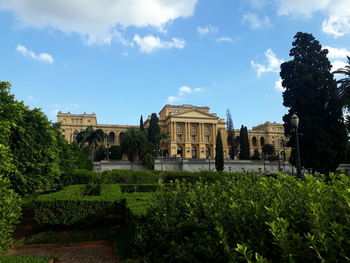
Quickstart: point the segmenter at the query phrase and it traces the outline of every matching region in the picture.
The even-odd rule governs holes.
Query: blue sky
[[[242,124],[250,127],[269,121],[281,122],[282,116],[287,110],[282,106],[282,90],[279,84],[279,67],[281,62],[290,60],[289,53],[295,33],[299,31],[311,33],[326,47],[330,49],[329,58],[336,68],[343,67],[350,49],[350,0],[142,0],[0,0],[0,80],[12,82],[12,93],[30,107],[39,107],[54,122],[58,111],[77,113],[97,113],[98,123],[123,124],[138,124],[141,113],[145,117],[153,112],[159,112],[165,104],[191,104],[199,106],[208,106],[221,117],[225,118],[227,107],[231,112],[236,129]]]

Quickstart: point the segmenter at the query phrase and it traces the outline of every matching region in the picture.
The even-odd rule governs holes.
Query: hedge
[[[89,225],[93,224],[109,215],[118,216],[125,216],[128,212],[126,206],[126,200],[122,195],[119,185],[101,185],[101,196],[84,196],[86,185],[71,185],[61,191],[40,196],[34,201],[34,206],[35,218],[41,225],[58,225],[65,226],[81,224],[85,225]]]
[[[156,174],[152,171],[142,171],[122,170],[110,170],[112,171],[108,171],[102,172],[101,177],[102,183],[107,184],[117,184],[115,183],[122,184],[151,184],[158,183],[160,176]]]
[[[150,192],[154,192],[157,190],[158,186],[159,185],[153,184],[126,184],[122,185],[122,183],[120,186],[122,194],[123,193],[141,193]]]

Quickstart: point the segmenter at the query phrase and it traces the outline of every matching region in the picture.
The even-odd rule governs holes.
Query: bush
[[[125,216],[128,212],[126,208],[126,200],[122,196],[119,185],[101,185],[101,196],[83,196],[87,185],[71,185],[61,191],[45,195],[39,196],[34,202],[35,219],[42,225],[59,225],[64,226],[81,224],[88,225],[93,224],[109,215],[114,216]]]
[[[127,184],[123,185],[120,185],[121,191],[123,193],[133,193],[138,192],[136,193],[143,192],[154,192],[157,190],[158,186],[159,185],[151,184],[141,184],[136,185],[132,184]]]
[[[0,221],[0,253],[7,249],[7,246],[11,243],[12,239],[12,234],[15,229],[15,225],[19,222],[20,212],[20,200],[17,194],[12,190],[7,188],[10,187],[9,180],[4,178],[0,174],[0,216],[1,214]]]
[[[117,183],[124,184],[151,184],[158,183],[160,176],[156,174],[151,171],[142,171],[120,170],[113,170],[111,171],[106,171],[101,174],[101,179],[104,184],[113,184]]]
[[[348,238],[350,234],[350,197],[349,193],[350,185],[350,178],[343,176],[337,178],[333,177],[330,182],[325,183],[324,178],[315,178],[309,175],[305,177],[305,181],[301,181],[289,176],[280,175],[275,178],[249,174],[236,173],[232,175],[217,176],[215,183],[201,180],[193,184],[185,182],[176,182],[156,193],[156,202],[137,223],[136,241],[150,262],[226,262],[346,262],[350,255],[350,242]]]
[[[121,147],[122,146],[116,145],[110,147],[110,156],[109,156],[111,160],[121,160],[123,156],[123,153]]]
[[[100,174],[96,173],[92,171],[80,169],[81,170],[74,170],[66,174],[63,174],[61,177],[61,185],[64,186],[79,184],[86,184],[92,181],[98,180],[100,178]]]
[[[150,155],[149,153],[145,155],[142,160],[143,165],[148,169],[146,170],[153,170],[154,168],[155,158],[151,153]]]

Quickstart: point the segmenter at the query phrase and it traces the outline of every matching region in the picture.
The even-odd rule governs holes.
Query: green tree
[[[106,134],[102,131],[104,130],[100,129],[94,130],[92,126],[88,126],[85,131],[80,132],[77,136],[77,142],[81,144],[83,147],[83,145],[87,145],[90,152],[91,160],[92,161],[94,161],[95,151],[96,147],[102,142],[103,142],[106,137]]]
[[[253,154],[251,158],[251,160],[261,160],[260,153],[258,150],[259,149],[255,149]]]
[[[338,90],[341,101],[344,107],[346,107],[348,110],[350,107],[350,57],[348,56],[347,55],[348,64],[343,68],[338,69],[332,73],[335,74],[339,74],[344,75],[346,76],[342,78],[337,81],[337,84],[339,84],[339,90]]]
[[[133,169],[133,163],[137,158],[142,159],[142,155],[143,156],[147,146],[147,138],[145,134],[138,129],[133,127],[128,129],[126,132],[122,134],[121,139],[121,146],[123,151],[126,155],[128,159],[131,163],[131,169]]]
[[[143,117],[141,114],[140,121],[140,131],[144,132],[145,134],[144,122],[143,121]]]
[[[250,158],[249,141],[248,136],[248,132],[247,127],[246,127],[242,125],[240,131],[240,138],[239,136],[240,142],[240,151],[239,158],[242,160],[249,160]]]
[[[123,155],[123,154],[121,146],[117,145],[114,145],[110,147],[110,159],[114,160],[118,160],[122,159]]]
[[[270,144],[264,144],[264,146],[262,148],[263,158],[266,159],[264,160],[269,159],[270,161],[271,157],[273,157],[275,153],[275,149],[274,145]]]
[[[159,119],[156,113],[152,113],[150,120],[150,123],[148,129],[148,139],[154,146],[154,150],[153,152],[154,154],[158,152],[160,144],[161,136],[160,128],[158,123]]]
[[[297,114],[300,120],[299,124],[300,140],[300,153],[302,166],[322,173],[327,173],[330,171],[334,171],[340,162],[344,157],[347,141],[347,136],[342,113],[342,105],[337,92],[336,83],[330,71],[331,65],[327,57],[328,50],[322,48],[319,42],[310,34],[298,32],[295,36],[290,55],[293,59],[282,64],[280,75],[282,79],[282,84],[285,89],[283,93],[283,105],[288,108],[288,113],[283,117],[286,135],[291,135],[291,130],[290,120],[293,113]],[[289,142],[289,146],[294,146],[294,135]]]
[[[222,139],[221,135],[220,130],[219,130],[216,137],[216,141],[215,156],[215,164],[216,170],[220,172],[224,170],[224,159],[223,148]]]
[[[142,162],[145,167],[147,167],[147,170],[153,170],[154,168],[155,161],[155,157],[151,154],[145,154],[142,159]]]
[[[228,132],[227,141],[228,139],[229,151],[229,155],[231,159],[235,159],[235,156],[237,151],[237,147],[235,137],[234,127],[231,114],[229,109],[227,109],[226,118],[227,119],[226,126]]]

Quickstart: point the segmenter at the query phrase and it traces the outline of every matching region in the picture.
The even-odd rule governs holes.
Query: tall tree
[[[161,136],[159,124],[158,123],[159,119],[156,113],[152,113],[149,126],[148,129],[148,139],[154,146],[154,154],[158,152],[160,145]]]
[[[121,146],[123,151],[126,155],[131,164],[131,169],[133,169],[133,163],[137,158],[141,159],[144,154],[145,151],[147,146],[147,138],[145,134],[138,129],[136,128],[129,128],[126,132],[122,134],[121,139]]]
[[[247,127],[246,127],[242,125],[240,131],[240,138],[239,136],[240,142],[240,148],[239,159],[244,160],[249,160],[250,158],[249,141],[248,136],[248,132]]]
[[[224,170],[224,159],[223,148],[222,139],[221,135],[220,130],[219,130],[216,137],[216,141],[215,156],[215,166],[217,171],[219,171],[219,172]]]
[[[350,107],[350,57],[348,56],[347,55],[348,64],[343,68],[338,69],[332,73],[337,74],[345,75],[346,76],[342,78],[337,81],[337,82],[339,85],[339,93],[341,101],[344,107],[346,107],[348,110]]]
[[[328,174],[330,171],[334,171],[340,162],[344,157],[346,147],[347,137],[346,131],[342,114],[342,105],[338,96],[336,86],[336,82],[331,72],[331,65],[327,57],[328,50],[322,48],[319,42],[310,34],[299,32],[295,35],[290,55],[293,59],[282,64],[280,75],[282,79],[282,84],[285,89],[283,93],[283,105],[288,108],[288,113],[283,117],[286,135],[292,135],[290,121],[292,114],[296,113],[299,117],[300,146],[301,164],[305,167],[319,172]],[[294,146],[294,135],[289,142],[289,146]]]
[[[144,122],[143,121],[143,117],[141,114],[140,121],[140,131],[144,132],[145,134]]]
[[[226,127],[228,132],[227,141],[228,139],[229,151],[229,155],[231,159],[235,159],[235,157],[237,149],[235,137],[234,127],[231,114],[229,109],[227,109],[226,118],[227,122],[226,123]]]
[[[92,126],[88,126],[85,131],[80,132],[77,136],[77,142],[81,144],[82,145],[87,145],[89,149],[91,156],[91,161],[93,161],[94,160],[95,152],[96,147],[102,142],[103,142],[107,135],[104,133],[102,129],[100,129],[94,130]]]

